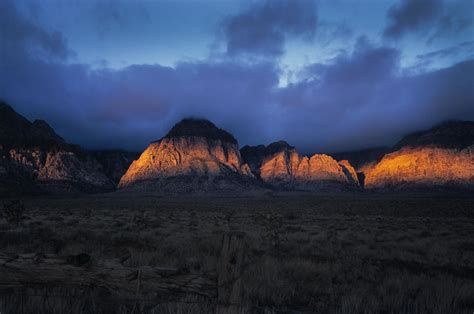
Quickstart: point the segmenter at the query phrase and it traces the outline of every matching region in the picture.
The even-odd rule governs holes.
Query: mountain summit
[[[238,143],[231,134],[217,127],[209,120],[185,119],[175,125],[162,140],[151,143],[140,156],[138,160],[134,161],[120,181],[119,188],[150,189],[161,191],[177,192],[184,191],[208,191],[241,189],[257,183],[248,166],[243,164],[238,147]]]
[[[213,123],[208,120],[204,119],[187,118],[182,120],[173,126],[171,130],[166,134],[165,138],[172,139],[170,138],[185,137],[202,137],[211,140],[219,140],[223,142],[229,142],[227,143],[237,144],[237,140],[228,132],[215,126]]]

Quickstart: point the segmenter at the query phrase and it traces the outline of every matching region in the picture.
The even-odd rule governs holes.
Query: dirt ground
[[[242,279],[244,291],[242,313],[473,313],[474,306],[474,198],[459,195],[447,197],[419,195],[345,194],[336,195],[282,194],[248,197],[181,197],[165,198],[152,195],[111,194],[66,198],[42,198],[22,199],[26,211],[19,225],[0,219],[0,252],[7,254],[42,253],[63,256],[85,253],[92,257],[92,263],[101,263],[128,251],[130,258],[123,263],[128,267],[170,267],[190,272],[201,273],[215,271],[224,233],[243,232],[246,249],[246,262]],[[163,302],[136,304],[131,308],[117,296],[112,304],[92,288],[64,289],[59,285],[52,287],[30,287],[0,290],[0,313],[87,313],[91,312],[208,313],[215,313],[215,302],[190,295],[181,295]]]

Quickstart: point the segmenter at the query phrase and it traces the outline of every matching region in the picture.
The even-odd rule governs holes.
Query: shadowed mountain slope
[[[0,103],[0,195],[11,195],[29,193],[92,192],[113,190],[114,186],[110,179],[102,173],[100,164],[86,152],[74,145],[67,144],[45,121],[37,120],[32,123],[17,113],[6,103]]]
[[[405,148],[434,147],[445,149],[462,149],[474,145],[474,121],[447,121],[428,130],[415,132],[404,137],[394,146],[394,150],[397,150]]]
[[[131,152],[119,150],[103,150],[99,151],[91,151],[92,156],[99,162],[102,167],[102,172],[108,177],[116,184],[118,183],[129,167],[131,163],[139,157],[140,153],[135,152]]]

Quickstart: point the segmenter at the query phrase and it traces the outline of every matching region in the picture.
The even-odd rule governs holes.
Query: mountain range
[[[295,147],[282,140],[268,145],[245,146],[240,149],[237,141],[233,135],[207,120],[190,118],[180,121],[162,138],[151,143],[141,154],[116,150],[92,151],[67,143],[45,121],[37,120],[31,122],[17,113],[7,103],[0,103],[0,195],[84,193],[108,192],[118,189],[124,192],[139,191],[154,191],[162,193],[227,192],[279,190],[290,191],[351,191],[374,190],[379,191],[425,189],[455,189],[474,190],[474,121],[449,121],[427,130],[409,134],[392,147],[384,147],[332,154],[315,154],[307,157],[299,154]]]

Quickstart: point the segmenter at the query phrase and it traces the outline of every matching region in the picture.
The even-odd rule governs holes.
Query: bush
[[[4,203],[3,206],[1,214],[5,219],[8,223],[16,226],[20,224],[24,219],[25,207],[23,203],[19,200],[12,200],[12,201]]]

